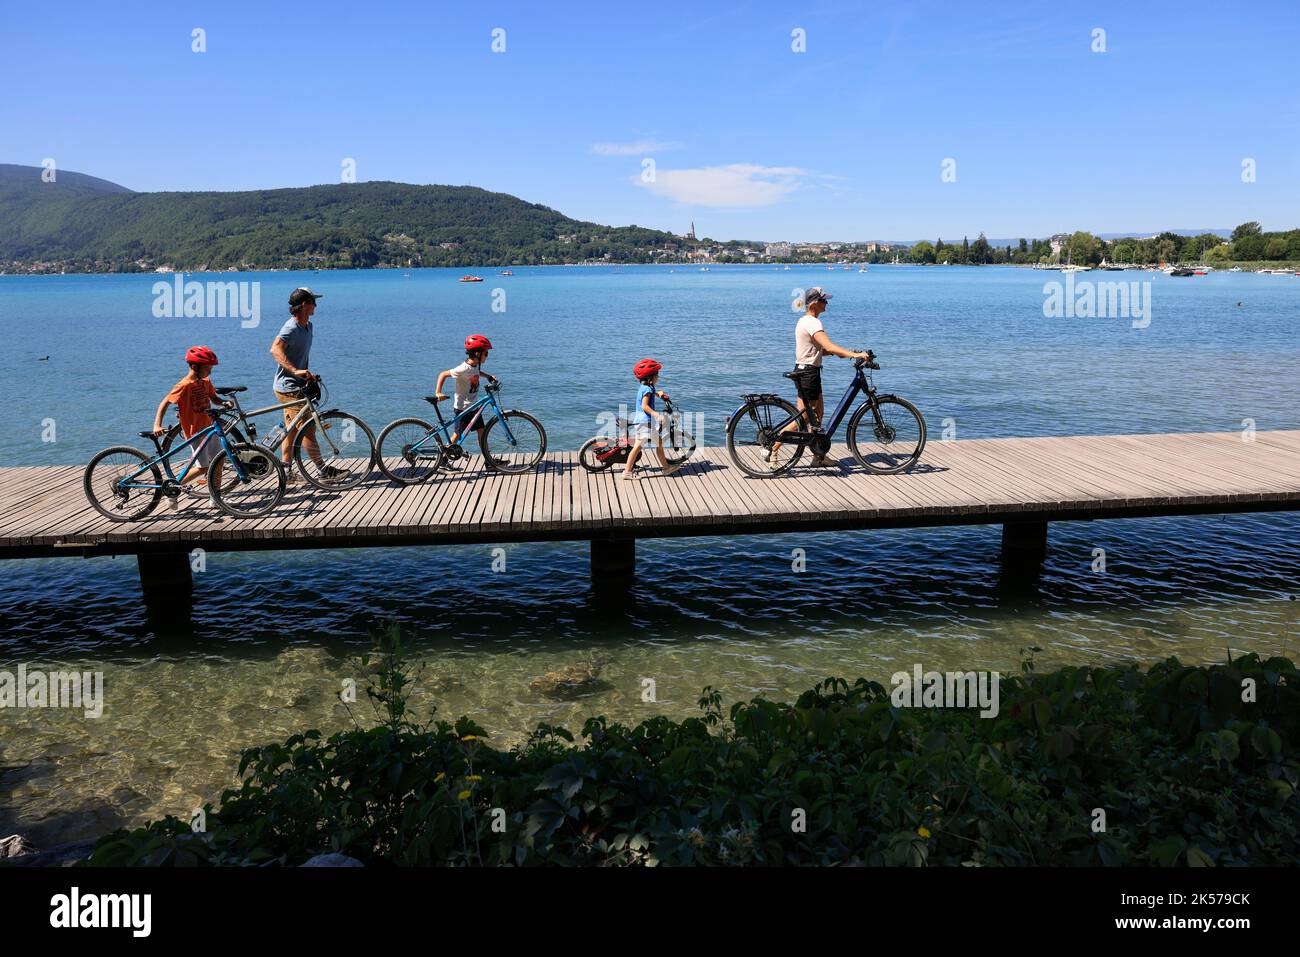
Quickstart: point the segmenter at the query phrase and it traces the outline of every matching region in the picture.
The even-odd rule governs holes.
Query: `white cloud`
[[[608,142],[600,142],[592,145],[591,152],[598,155],[607,156],[635,156],[683,148],[683,144],[676,142],[668,142],[651,139],[647,139],[639,141],[621,144]]]
[[[766,167],[750,164],[732,164],[727,166],[672,170],[659,167],[652,182],[646,182],[638,174],[632,181],[658,195],[667,197],[683,204],[717,208],[749,208],[773,205],[801,186],[803,179],[812,174],[798,167]]]

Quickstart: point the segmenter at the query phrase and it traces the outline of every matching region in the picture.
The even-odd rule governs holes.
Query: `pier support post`
[[[1019,521],[1004,523],[1002,531],[1002,565],[1004,581],[1009,582],[1019,579],[1036,580],[1041,572],[1047,549],[1047,521]]]
[[[623,592],[631,586],[635,573],[635,538],[619,538],[617,539],[591,539],[591,572],[593,589],[599,592]]]
[[[150,612],[181,611],[188,617],[192,601],[193,586],[189,554],[183,550],[162,552],[143,552],[137,555],[137,562],[145,603]]]

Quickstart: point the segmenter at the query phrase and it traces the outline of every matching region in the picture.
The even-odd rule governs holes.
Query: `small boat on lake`
[[[458,282],[480,282],[484,281],[481,277],[469,275],[465,275],[459,278]]]
[[[499,275],[506,276],[512,276],[514,275],[513,271],[507,269],[507,270],[500,272]]]
[[[1178,267],[1167,270],[1167,274],[1174,277],[1189,277],[1195,275],[1194,271],[1192,269],[1185,267]]]

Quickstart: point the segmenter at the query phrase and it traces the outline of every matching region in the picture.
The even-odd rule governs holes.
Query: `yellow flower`
[[[479,737],[475,735],[468,735],[464,736],[460,739],[464,742],[475,741],[479,740]]]
[[[917,834],[923,838],[927,838],[927,839],[931,837],[931,833],[926,827],[922,826],[917,829]]]
[[[460,792],[458,796],[458,799],[463,801],[468,799],[471,795],[471,791],[467,789]]]
[[[467,781],[478,782],[482,780],[482,777],[478,775],[471,775],[466,778]]]
[[[446,776],[444,772],[439,772],[434,779],[434,783],[438,783]]]

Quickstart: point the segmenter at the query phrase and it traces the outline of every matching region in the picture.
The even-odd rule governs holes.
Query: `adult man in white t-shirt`
[[[805,312],[797,322],[795,332],[796,371],[804,373],[801,377],[798,407],[801,411],[811,407],[815,417],[811,424],[815,425],[821,422],[824,414],[824,400],[820,376],[822,361],[825,354],[848,358],[866,358],[869,354],[843,348],[830,339],[820,318],[833,295],[818,287],[811,287],[804,292]],[[824,466],[832,464],[824,455],[813,455],[812,466]],[[779,446],[774,446],[769,455],[769,460],[775,463]],[[787,431],[796,427],[798,423],[791,423]]]

